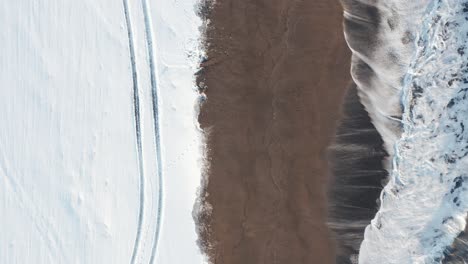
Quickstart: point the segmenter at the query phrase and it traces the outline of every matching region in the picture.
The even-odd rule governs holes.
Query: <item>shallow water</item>
[[[334,177],[330,185],[329,227],[333,230],[337,244],[336,263],[351,263],[350,258],[357,259],[360,245],[363,239],[364,230],[376,213],[378,208],[377,204],[382,187],[382,182],[389,176],[383,165],[382,160],[387,157],[381,137],[373,125],[364,107],[360,102],[355,83],[349,87],[345,100],[344,115],[336,133],[336,139],[329,149],[329,157],[332,165],[331,170]]]

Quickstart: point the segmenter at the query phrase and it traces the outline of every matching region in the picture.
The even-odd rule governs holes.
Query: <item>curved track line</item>
[[[151,256],[149,263],[154,263],[157,251],[161,227],[162,226],[163,204],[163,176],[161,142],[161,133],[159,107],[160,103],[159,92],[157,85],[157,79],[154,50],[153,41],[153,34],[151,18],[149,11],[148,0],[141,0],[142,4],[144,19],[146,40],[148,52],[148,60],[150,69],[152,101],[153,105],[153,115],[156,150],[158,171],[158,181],[159,185],[158,200],[158,205],[157,220]]]
[[[128,0],[123,0],[124,11],[128,36],[128,43],[130,54],[131,65],[133,84],[133,99],[134,107],[135,129],[137,141],[138,164],[139,168],[139,177],[140,185],[139,183],[140,200],[137,231],[131,261],[132,264],[135,263],[137,254],[140,246],[142,228],[144,215],[145,197],[145,183],[143,157],[142,146],[141,129],[140,106],[138,79],[136,64],[134,44],[134,40],[131,19],[128,4]]]

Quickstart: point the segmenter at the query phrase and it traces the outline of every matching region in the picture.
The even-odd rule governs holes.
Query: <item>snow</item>
[[[19,0],[0,2],[0,37],[0,111],[3,123],[0,127],[0,209],[2,232],[0,239],[0,259],[2,263],[129,263],[135,250],[135,263],[148,263],[154,254],[154,263],[204,263],[204,259],[197,246],[192,210],[200,180],[201,156],[201,138],[195,118],[197,95],[192,81],[198,58],[198,28],[201,23],[194,13],[195,0],[180,1],[158,0],[148,2],[148,20],[151,24],[155,64],[153,71],[159,93],[159,123],[154,120],[147,34],[142,2],[138,0],[128,0],[128,10],[133,36],[139,100],[141,152],[137,149],[134,90],[128,34],[123,1]],[[158,123],[160,131],[162,147],[158,149],[155,134]],[[157,240],[158,212],[162,212],[161,231]],[[159,182],[158,170],[162,171],[163,185]],[[161,191],[164,195],[160,205],[158,197]],[[163,165],[158,169],[158,154]],[[142,236],[136,238],[138,228]]]
[[[201,135],[196,118],[198,97],[194,83],[194,76],[201,51],[198,49],[201,20],[195,15],[196,1],[192,0],[179,1],[157,0],[151,7],[154,14],[153,28],[157,28],[155,36],[158,56],[159,82],[163,103],[162,131],[165,138],[164,144],[166,196],[165,201],[166,208],[163,228],[161,233],[160,254],[156,263],[204,263],[204,259],[195,243],[197,239],[192,212],[197,195],[197,189],[200,184],[200,177],[202,166],[202,146]]]

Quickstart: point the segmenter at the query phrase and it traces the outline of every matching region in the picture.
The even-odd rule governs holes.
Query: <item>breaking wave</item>
[[[466,171],[468,150],[467,137],[464,124],[468,124],[468,111],[466,101],[468,90],[468,68],[465,43],[468,35],[468,3],[460,1],[432,1],[427,7],[416,42],[415,58],[409,69],[402,88],[403,120],[404,127],[402,137],[396,142],[394,164],[389,182],[381,194],[381,208],[366,230],[364,240],[361,246],[360,263],[366,263],[441,263],[447,249],[464,229],[468,200],[465,182],[468,178]]]
[[[367,111],[374,126],[381,136],[388,156],[380,155],[382,166],[390,172],[385,187],[380,193],[380,202],[375,202],[375,189],[385,175],[379,174],[358,183],[363,191],[370,185],[376,187],[361,194],[368,205],[359,220],[352,217],[350,208],[345,208],[347,200],[340,200],[339,194],[332,189],[331,227],[336,232],[341,255],[337,263],[385,263],[465,263],[463,259],[467,256],[467,236],[464,232],[468,207],[467,171],[468,163],[468,133],[464,126],[468,123],[468,107],[466,100],[468,93],[468,52],[466,44],[468,36],[468,2],[453,0],[388,1],[356,0],[343,0],[345,35],[352,52],[352,74],[360,101]],[[345,184],[333,188],[345,190],[347,185],[353,187],[339,168],[346,158],[336,156],[333,167],[336,180]],[[372,204],[380,207],[375,215],[371,217]],[[363,239],[359,236],[363,224],[367,225]],[[337,216],[345,216],[346,221],[336,222]],[[366,157],[375,163],[377,156]],[[353,150],[356,155],[362,154],[358,148]],[[338,143],[342,131],[338,130]],[[361,208],[355,208],[354,212],[360,212]]]

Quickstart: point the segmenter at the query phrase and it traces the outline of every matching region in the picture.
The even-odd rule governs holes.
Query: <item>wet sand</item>
[[[332,138],[346,88],[351,79],[349,75],[350,54],[343,38],[341,7],[337,1],[329,0],[219,0],[210,10],[204,9],[204,13],[211,22],[206,34],[207,48],[207,59],[198,78],[199,85],[208,97],[201,107],[199,119],[201,125],[207,134],[208,182],[202,196],[212,209],[199,214],[201,243],[214,263],[230,264],[287,263],[334,263],[334,246],[325,223],[327,216],[326,194],[328,178],[326,149]]]

